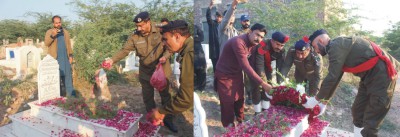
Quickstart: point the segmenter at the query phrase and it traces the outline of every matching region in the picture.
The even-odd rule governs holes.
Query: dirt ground
[[[342,82],[336,92],[330,104],[329,104],[325,113],[321,119],[325,120],[330,122],[330,127],[331,127],[346,131],[353,132],[353,128],[351,112],[351,105],[354,100],[357,91],[355,87],[348,83]],[[216,92],[212,88],[213,79],[213,75],[207,75],[207,87],[203,93],[198,93],[206,113],[207,119],[206,123],[208,126],[209,136],[219,135],[225,131],[220,120],[221,115],[218,96]],[[378,136],[387,137],[400,137],[400,117],[397,116],[400,115],[400,88],[399,83],[396,87],[395,93],[392,100],[391,108],[386,117],[379,131]],[[245,119],[248,120],[253,116],[254,112],[252,106],[249,106],[250,109],[246,112],[245,110]],[[400,79],[398,79],[398,83],[400,82]]]

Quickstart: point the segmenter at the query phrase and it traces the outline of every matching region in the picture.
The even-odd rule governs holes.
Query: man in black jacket
[[[220,51],[219,46],[220,48],[218,37],[218,29],[219,22],[220,24],[222,20],[222,16],[217,10],[216,15],[216,19],[214,20],[212,20],[211,13],[211,9],[213,6],[214,5],[213,0],[211,0],[209,8],[207,9],[206,16],[207,21],[209,28],[209,58],[211,59],[213,66],[213,71],[215,71],[217,61],[218,61]]]
[[[202,29],[197,25],[195,25],[194,28],[194,71],[194,84],[195,82],[194,89],[196,91],[203,91],[206,85],[206,63],[205,56],[201,43],[204,39],[204,35]]]

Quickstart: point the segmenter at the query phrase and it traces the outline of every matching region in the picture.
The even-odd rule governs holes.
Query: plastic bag
[[[150,80],[150,84],[160,92],[164,90],[167,86],[167,80],[161,64],[160,62],[157,66],[157,67]]]

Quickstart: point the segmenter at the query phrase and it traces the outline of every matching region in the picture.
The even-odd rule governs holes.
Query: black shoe
[[[177,127],[172,123],[174,122],[168,121],[164,121],[164,125],[167,127],[168,127],[169,130],[175,133],[179,132],[178,131]]]

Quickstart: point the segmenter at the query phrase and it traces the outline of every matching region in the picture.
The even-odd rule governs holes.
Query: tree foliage
[[[75,68],[78,75],[86,80],[92,80],[95,71],[104,59],[113,55],[122,48],[128,37],[136,28],[133,19],[135,15],[142,11],[148,11],[152,21],[158,22],[165,17],[170,20],[183,19],[193,24],[193,12],[191,12],[193,6],[187,2],[165,1],[156,0],[150,1],[143,1],[145,6],[143,7],[137,7],[135,3],[113,3],[109,1],[93,0],[87,1],[79,0],[75,0],[70,3],[74,7],[77,13],[82,20],[79,24],[75,24],[75,29],[76,35],[74,49],[74,55],[76,60],[76,64]]]
[[[382,46],[388,49],[388,52],[394,57],[398,60],[400,60],[400,22],[395,23],[397,24],[392,25],[392,28],[387,31],[384,32],[384,38]]]
[[[291,2],[279,1],[272,1],[266,2],[262,1],[254,2],[250,4],[246,4],[245,7],[255,14],[252,22],[256,22],[261,23],[267,26],[269,32],[278,31],[284,32],[286,34],[290,35],[291,39],[289,42],[290,46],[305,35],[310,36],[315,30],[323,28],[327,30],[332,38],[349,31],[350,31],[352,24],[357,23],[358,16],[349,16],[350,10],[345,9],[340,6],[324,6],[329,4],[324,1],[296,0]],[[335,3],[335,0],[331,1]]]
[[[0,21],[0,39],[9,39],[11,44],[17,42],[17,38],[20,37],[31,37],[29,33],[31,32],[31,24],[27,23],[28,22],[17,20],[12,19],[8,20],[4,20]]]
[[[51,28],[53,27],[52,24],[51,20],[54,14],[50,13],[30,12],[26,12],[24,16],[31,16],[35,18],[37,20],[33,23],[32,23],[25,21],[10,19],[12,20],[4,20],[0,21],[0,39],[9,39],[11,44],[17,42],[17,37],[27,38],[44,40],[44,36],[46,31]],[[69,29],[70,24],[71,24],[69,20],[64,18],[62,20],[63,27]]]

